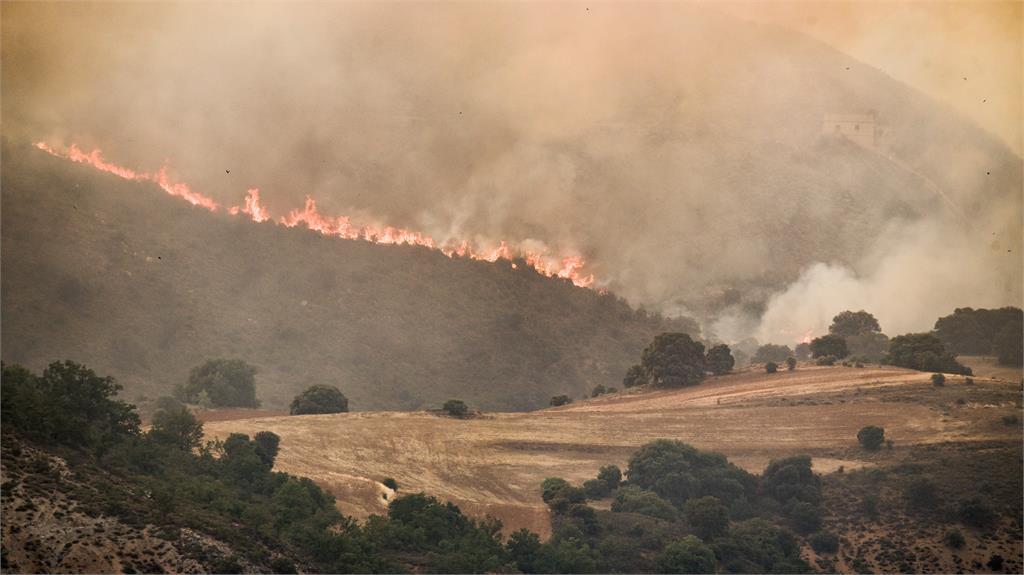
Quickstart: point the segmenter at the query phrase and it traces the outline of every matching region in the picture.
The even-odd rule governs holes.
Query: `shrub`
[[[946,532],[943,538],[943,541],[946,546],[955,549],[960,549],[965,545],[966,541],[962,533],[959,530],[953,529]]]
[[[629,368],[623,380],[623,388],[629,388],[647,383],[643,367],[637,363]]]
[[[290,415],[343,413],[348,411],[348,400],[338,388],[330,385],[312,385],[294,398],[290,405]]]
[[[790,357],[786,359],[787,370],[790,371],[794,371],[797,365],[797,361],[795,357]]]
[[[1015,426],[1019,424],[1019,417],[1015,414],[1011,414],[1002,417],[1001,419],[1004,425],[1011,426]]]
[[[594,500],[603,498],[609,495],[612,490],[606,482],[596,478],[583,481],[582,489],[587,499]]]
[[[969,377],[965,377],[964,382],[965,385],[974,385],[975,382],[974,382],[973,378]]]
[[[775,362],[768,362],[765,366],[766,373],[772,374],[777,372],[778,366]]]
[[[809,502],[802,501],[796,503],[789,509],[788,516],[793,527],[797,531],[801,533],[812,533],[820,529],[822,522],[822,515],[819,507]]]
[[[578,487],[573,486],[561,478],[546,478],[541,484],[541,492],[543,501],[556,513],[564,513],[568,511],[572,505],[583,503],[586,499],[584,491]]]
[[[713,495],[697,498],[692,498],[686,501],[683,508],[684,515],[696,534],[702,539],[706,540],[723,535],[727,532],[729,523],[729,512]]]
[[[937,387],[944,386],[945,382],[945,376],[940,373],[933,373],[931,379],[932,385]]]
[[[608,484],[611,489],[617,489],[622,479],[622,473],[619,467],[615,465],[608,465],[600,468],[597,479],[601,480]]]
[[[572,399],[567,395],[563,394],[561,395],[553,396],[550,401],[550,406],[554,407],[566,405],[572,403]]]
[[[398,486],[397,481],[391,477],[387,477],[382,480],[382,484],[390,489],[394,491],[398,491]]]
[[[813,534],[809,539],[809,542],[813,550],[818,553],[837,553],[839,546],[839,540],[838,536],[830,532],[823,531]]]
[[[252,408],[259,407],[260,403],[255,396],[255,380],[256,368],[241,360],[214,359],[192,369],[187,382],[176,389],[177,398],[190,403],[197,403],[201,393],[206,392],[212,407],[239,407]]]
[[[860,429],[857,435],[858,442],[866,449],[874,451],[879,449],[885,440],[884,433],[884,428],[876,426],[867,426]]]
[[[715,555],[711,548],[695,537],[691,535],[671,544],[667,545],[657,559],[658,573],[714,573],[716,565]]]
[[[780,362],[784,362],[788,356],[793,355],[793,351],[787,345],[765,344],[758,348],[754,356],[753,361],[757,363]]]
[[[976,527],[984,527],[991,524],[995,520],[996,515],[992,509],[983,501],[980,498],[974,497],[960,502],[957,509],[957,513],[960,520],[965,524]]]
[[[788,503],[792,501],[801,501],[816,504],[821,500],[821,479],[813,472],[811,457],[804,455],[798,455],[770,461],[762,475],[761,487],[765,493],[780,503]]]
[[[657,335],[649,346],[643,351],[640,364],[643,372],[643,381],[659,387],[678,387],[697,384],[704,378],[705,366],[704,346],[700,342],[696,342],[686,333],[671,332]]]
[[[990,570],[995,571],[1000,571],[1002,568],[1004,562],[1004,558],[1000,555],[994,553],[989,559],[986,565]]]
[[[833,366],[837,360],[834,356],[828,355],[829,356],[824,356],[816,359],[816,365],[821,366]]]
[[[593,388],[591,392],[591,397],[593,398],[608,393],[608,389],[604,385],[599,384]]]
[[[923,510],[934,507],[938,502],[938,498],[937,489],[935,483],[926,478],[915,478],[908,483],[904,490],[904,496],[912,509]]]
[[[468,407],[462,400],[456,399],[449,399],[443,404],[442,409],[444,411],[451,417],[461,418],[467,415],[468,411]]]
[[[810,349],[814,358],[818,358],[828,356],[832,356],[840,360],[848,355],[847,345],[845,339],[836,335],[830,334],[813,339],[810,344]]]
[[[735,360],[728,345],[720,344],[710,348],[706,355],[706,368],[716,375],[722,375],[730,372],[733,368],[735,364]]]

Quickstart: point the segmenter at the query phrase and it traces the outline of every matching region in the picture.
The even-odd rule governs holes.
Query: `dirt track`
[[[592,477],[600,466],[613,463],[623,466],[635,448],[655,438],[672,438],[726,454],[734,462],[753,472],[760,472],[771,458],[801,453],[814,455],[816,468],[822,471],[868,465],[871,457],[856,446],[856,432],[865,425],[881,425],[898,446],[947,441],[978,441],[1019,436],[1019,430],[998,424],[999,416],[1019,410],[1019,385],[978,379],[977,385],[965,386],[961,378],[950,376],[944,389],[931,387],[928,373],[889,368],[802,367],[796,371],[770,375],[752,371],[711,379],[698,386],[679,390],[620,394],[536,412],[490,414],[460,421],[423,412],[371,412],[315,416],[258,418],[206,422],[207,435],[223,437],[232,432],[273,431],[283,438],[277,469],[312,478],[336,494],[342,512],[358,518],[385,511],[390,491],[379,482],[388,475],[398,481],[401,493],[424,491],[455,502],[467,513],[499,516],[507,529],[525,527],[547,536],[549,526],[547,511],[539,497],[538,486],[544,477],[559,476],[576,482]]]

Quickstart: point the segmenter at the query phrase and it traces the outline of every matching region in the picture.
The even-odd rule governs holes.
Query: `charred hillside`
[[[29,147],[6,144],[3,167],[3,359],[37,368],[54,359],[72,358],[118,378],[136,400],[167,394],[206,358],[240,358],[258,367],[257,392],[265,407],[281,407],[308,384],[327,383],[341,387],[356,410],[434,407],[449,397],[460,397],[476,408],[516,411],[541,406],[555,393],[581,394],[597,384],[615,385],[653,335],[672,328],[695,332],[694,324],[635,311],[620,299],[542,276],[526,266],[453,259],[420,247],[375,245],[320,236],[313,232],[251,222],[191,207],[149,185],[127,181],[53,158]]]

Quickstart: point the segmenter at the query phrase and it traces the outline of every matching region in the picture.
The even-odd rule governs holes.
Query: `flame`
[[[261,203],[259,188],[249,188],[241,205],[227,208],[227,213],[233,216],[244,214],[257,224],[268,221],[287,227],[303,226],[320,234],[351,240],[361,240],[377,244],[394,245],[408,244],[438,250],[450,258],[458,257],[495,263],[499,259],[512,261],[511,269],[518,269],[515,260],[521,260],[542,275],[570,280],[577,286],[591,288],[595,283],[595,276],[584,272],[586,263],[582,257],[574,255],[559,257],[549,255],[546,248],[539,251],[524,249],[502,241],[494,248],[476,248],[467,241],[452,241],[440,246],[429,236],[420,232],[388,226],[380,227],[354,225],[347,216],[332,216],[320,214],[314,198],[307,196],[303,208],[295,208],[275,220]],[[115,175],[128,180],[153,182],[170,195],[183,199],[193,205],[217,212],[220,206],[211,198],[194,191],[184,182],[175,181],[164,166],[154,173],[140,172],[108,162],[98,148],[86,153],[73,143],[64,151],[60,151],[43,142],[37,142],[35,147],[56,157],[91,166],[95,169]]]
[[[813,327],[812,329],[807,329],[803,337],[800,341],[800,343],[806,344],[810,344],[812,340],[813,331]]]

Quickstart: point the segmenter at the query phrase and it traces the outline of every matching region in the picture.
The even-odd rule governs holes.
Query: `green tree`
[[[255,393],[255,380],[256,368],[241,360],[214,359],[192,369],[187,383],[177,389],[178,399],[191,403],[198,402],[200,394],[205,391],[213,407],[237,407],[254,408],[260,405]]]
[[[697,384],[704,378],[705,364],[704,345],[693,340],[688,334],[671,332],[658,335],[642,353],[641,362],[645,382],[660,387],[678,387]]]
[[[449,399],[443,404],[442,408],[449,416],[454,417],[461,418],[466,416],[468,412],[468,407],[462,400],[456,399]]]
[[[941,340],[935,335],[927,333],[909,334],[894,337],[890,342],[889,353],[886,358],[886,363],[897,366],[924,371],[955,373],[970,375],[970,369],[958,363],[953,355],[947,351]]]
[[[792,371],[794,371],[797,365],[797,361],[794,357],[790,357],[786,359],[787,370]]]
[[[566,405],[572,403],[572,399],[567,395],[563,394],[561,395],[553,396],[550,401],[550,405],[554,407]]]
[[[878,333],[882,331],[876,318],[871,314],[863,310],[856,312],[848,311],[844,311],[835,316],[832,323],[829,328],[830,334],[844,338],[871,333]]]
[[[723,535],[727,532],[729,523],[729,514],[727,508],[722,505],[718,499],[712,496],[688,499],[683,507],[684,515],[696,534],[702,539],[707,540]]]
[[[666,546],[657,559],[658,573],[690,574],[714,573],[716,565],[714,552],[698,538],[691,535]]]
[[[773,374],[771,373],[776,373],[778,369],[778,365],[774,362],[769,362],[765,364],[765,369],[766,373]]]
[[[645,373],[643,367],[639,364],[635,364],[628,369],[623,381],[623,388],[630,388],[636,386],[647,384]]]
[[[818,358],[828,356],[832,356],[839,359],[846,357],[849,353],[847,347],[845,339],[839,336],[830,334],[816,338],[810,342],[810,349],[814,358]]]
[[[931,377],[931,381],[934,386],[939,387],[944,386],[946,378],[943,374],[939,373],[934,373]]]
[[[269,431],[261,431],[256,433],[253,439],[253,445],[255,453],[268,469],[272,467],[279,450],[280,438],[277,434]]]
[[[345,396],[337,387],[328,385],[314,385],[309,387],[293,399],[290,406],[290,415],[343,413],[348,411],[348,400]]]
[[[537,573],[537,562],[542,546],[539,536],[525,528],[521,528],[510,535],[506,546],[509,553],[517,568],[523,573]]]
[[[784,362],[786,358],[793,355],[793,350],[785,345],[769,344],[771,343],[760,346],[755,354],[752,362],[759,363],[775,362],[774,363]]]
[[[857,434],[857,438],[862,447],[869,450],[878,450],[884,442],[884,428],[876,426],[867,426],[860,429]]]
[[[608,465],[600,468],[596,479],[603,481],[608,485],[610,489],[617,489],[621,481],[622,475],[620,468],[615,465]]]
[[[787,514],[792,525],[795,530],[800,533],[807,534],[815,532],[820,529],[822,522],[821,510],[817,505],[803,501],[793,503]]]
[[[687,444],[677,441],[662,439],[643,445],[630,459],[625,474],[630,484],[653,491],[679,507],[689,498],[710,495],[715,496],[727,505],[751,495],[756,487],[756,478],[732,464],[721,454],[701,451]]]
[[[770,461],[762,475],[761,484],[762,489],[765,493],[781,503],[787,503],[791,501],[803,501],[816,504],[821,500],[821,479],[813,472],[811,457],[804,455],[798,455]]]
[[[634,485],[627,484],[617,490],[610,508],[612,512],[634,513],[671,521],[677,519],[677,511],[674,505],[657,494]]]
[[[200,446],[203,436],[203,426],[186,406],[180,404],[176,406],[169,406],[165,409],[161,409],[154,413],[151,430],[147,434],[159,443],[173,446],[183,451],[190,452]]]
[[[996,335],[993,341],[993,352],[997,357],[999,363],[1006,365],[1021,366],[1024,362],[1024,334],[1022,334],[1024,327],[1020,321],[1012,321],[1006,323]]]
[[[733,368],[735,364],[735,360],[728,345],[724,344],[720,344],[710,348],[707,352],[705,360],[707,369],[716,375],[722,375],[730,372]]]

